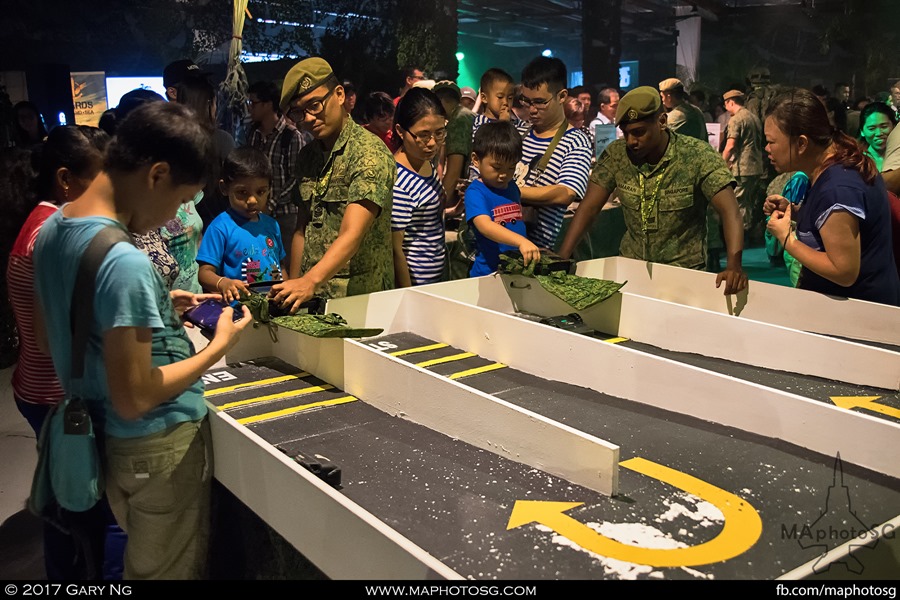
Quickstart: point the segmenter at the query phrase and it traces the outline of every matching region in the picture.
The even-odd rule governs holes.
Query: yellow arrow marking
[[[272,384],[302,378],[310,375],[307,371],[292,375],[287,375],[250,382],[243,383],[205,391],[204,396],[209,397],[231,392],[241,389]]]
[[[358,399],[353,396],[347,396],[339,398],[301,405],[258,415],[237,419],[237,422],[245,425],[286,416],[311,409],[342,404],[352,402]]]
[[[475,353],[467,352],[457,354],[418,363],[415,363],[416,365],[424,368],[436,365],[465,359],[476,356]]]
[[[883,396],[834,396],[829,398],[837,406],[849,410],[856,408],[861,408],[896,418],[900,418],[900,409],[895,408],[874,402]]]
[[[722,531],[712,540],[693,546],[671,549],[644,548],[622,543],[605,536],[563,513],[582,504],[566,502],[517,501],[509,520],[507,530],[534,522],[538,522],[552,529],[585,549],[607,557],[628,562],[656,567],[672,567],[695,566],[725,561],[743,553],[755,544],[762,532],[762,522],[756,510],[743,499],[694,477],[642,458],[634,458],[620,463],[620,465],[669,484],[715,505],[723,514],[725,519]]]
[[[455,373],[448,376],[448,379],[458,379],[495,370],[505,368],[507,365],[500,363],[494,363],[487,365]]]
[[[426,352],[429,351],[443,348],[448,347],[448,344],[440,343],[436,343],[434,344],[402,350],[389,353],[392,356],[401,356],[414,353]]]
[[[305,388],[292,390],[280,393],[273,394],[224,404],[218,407],[223,410],[228,410],[239,407],[287,398],[299,396],[333,389],[334,386],[327,384],[319,386],[312,386]]]

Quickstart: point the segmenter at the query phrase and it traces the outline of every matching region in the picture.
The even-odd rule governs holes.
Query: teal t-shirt
[[[101,265],[96,277],[93,318],[80,388],[81,395],[87,400],[96,424],[110,436],[127,438],[140,437],[161,431],[178,423],[197,420],[206,415],[207,409],[203,399],[204,385],[200,379],[179,395],[153,409],[138,420],[124,420],[112,409],[103,355],[103,334],[112,328],[121,327],[151,328],[152,332],[152,365],[162,366],[184,360],[194,354],[194,348],[171,301],[166,285],[145,254],[130,244],[120,242],[112,248]],[[103,217],[66,218],[60,210],[47,220],[36,241],[34,253],[35,287],[45,321],[54,367],[65,390],[72,391],[70,305],[80,258],[93,237],[102,227],[110,225],[122,227],[117,221]]]

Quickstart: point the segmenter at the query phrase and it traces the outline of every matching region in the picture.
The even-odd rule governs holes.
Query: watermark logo
[[[893,525],[871,526],[867,525],[858,517],[851,504],[849,489],[843,482],[842,463],[838,452],[835,461],[832,484],[827,489],[824,508],[815,521],[808,523],[781,524],[781,538],[796,540],[804,550],[814,549],[822,554],[813,566],[814,573],[819,574],[827,571],[837,564],[842,564],[851,572],[858,575],[863,573],[864,567],[858,557],[858,550],[863,547],[874,549],[881,537],[894,539]],[[827,555],[830,548],[840,546],[849,542],[849,552],[829,561]]]

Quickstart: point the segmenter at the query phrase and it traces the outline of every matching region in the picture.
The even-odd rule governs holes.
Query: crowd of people
[[[395,96],[379,89],[362,96],[320,56],[297,61],[281,82],[255,81],[247,92],[247,126],[239,134],[217,126],[215,86],[191,60],[175,61],[164,70],[166,97],[142,89],[126,94],[97,127],[61,126],[46,132],[34,104],[17,104],[17,146],[3,154],[3,200],[12,208],[6,282],[18,329],[21,350],[13,379],[16,405],[38,436],[49,413],[70,389],[71,300],[80,259],[95,233],[108,226],[127,231],[135,242],[116,244],[98,271],[86,382],[92,418],[105,439],[108,493],[86,544],[96,549],[116,522],[128,539],[120,560],[125,578],[202,578],[209,529],[210,439],[200,376],[230,349],[252,318],[245,307],[225,309],[210,343],[197,352],[182,326],[182,312],[209,298],[242,299],[256,282],[271,282],[270,299],[292,313],[313,297],[334,298],[494,273],[503,252],[519,252],[527,265],[549,252],[569,259],[599,213],[613,199],[626,222],[619,253],[624,257],[716,272],[715,285],[726,294],[740,294],[749,284],[741,263],[744,246],[770,236],[773,261],[788,259],[797,267],[798,288],[900,306],[898,271],[900,154],[896,99],[849,102],[850,87],[839,83],[833,93],[771,85],[762,70],[715,98],[674,78],[625,92],[613,86],[568,88],[567,66],[558,58],[538,56],[515,77],[497,66],[484,72],[477,91],[444,78],[430,79],[415,65],[403,71],[404,85]],[[52,530],[44,538],[48,579],[99,575],[83,571],[86,546]],[[596,153],[593,138],[599,126],[617,127],[618,138]],[[707,123],[724,125],[719,147],[710,144]]]

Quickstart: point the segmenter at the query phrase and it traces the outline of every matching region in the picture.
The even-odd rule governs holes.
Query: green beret
[[[659,111],[661,104],[660,94],[655,88],[648,86],[641,86],[632,90],[627,93],[620,99],[615,118],[616,124],[620,126],[630,122],[643,119],[655,115]]]
[[[331,67],[327,61],[318,57],[312,57],[300,61],[290,69],[285,78],[282,88],[280,107],[283,112],[287,112],[291,101],[310,92],[323,84],[334,75]]]

